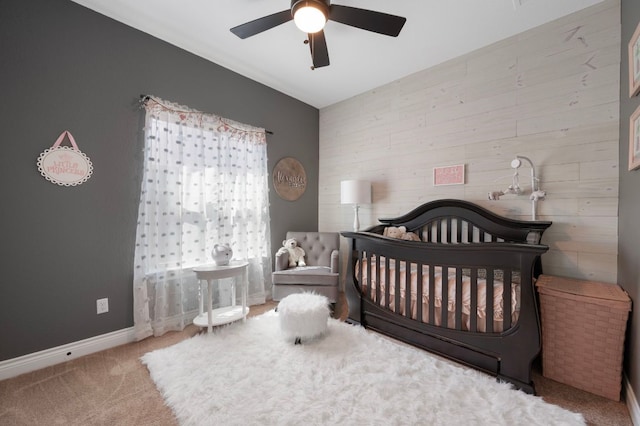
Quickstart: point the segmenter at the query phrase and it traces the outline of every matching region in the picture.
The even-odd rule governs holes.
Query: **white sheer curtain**
[[[171,330],[182,330],[198,313],[198,283],[191,268],[197,265],[212,263],[211,252],[215,243],[229,243],[233,250],[233,258],[249,261],[248,304],[264,303],[271,290],[271,257],[269,225],[267,150],[264,130],[200,112],[156,98],[149,98],[146,103],[144,166],[137,226],[133,281],[134,299],[134,325],[138,339],[161,334]],[[216,295],[215,305],[225,305],[231,302],[222,300],[222,295]]]

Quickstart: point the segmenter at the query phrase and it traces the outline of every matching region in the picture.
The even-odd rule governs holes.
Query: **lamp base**
[[[354,232],[358,232],[360,227],[359,216],[358,214],[359,206],[360,205],[354,204],[353,208],[354,210],[354,217],[353,230]]]

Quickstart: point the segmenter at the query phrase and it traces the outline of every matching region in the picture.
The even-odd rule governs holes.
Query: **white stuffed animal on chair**
[[[279,250],[286,250],[289,254],[289,267],[306,266],[304,259],[305,253],[304,249],[298,246],[297,240],[292,238],[293,239],[283,240],[283,247]]]

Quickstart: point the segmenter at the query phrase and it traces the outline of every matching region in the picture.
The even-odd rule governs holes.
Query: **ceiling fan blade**
[[[394,37],[398,36],[406,21],[406,18],[394,15],[369,10],[346,6],[335,5],[331,5],[329,19],[340,23],[373,32]]]
[[[244,39],[260,33],[292,20],[291,10],[289,9],[270,15],[242,24],[230,29],[231,32],[240,38]]]
[[[323,30],[321,30],[316,33],[308,34],[311,53],[313,65],[313,69],[322,67],[330,65],[329,59],[328,50]]]

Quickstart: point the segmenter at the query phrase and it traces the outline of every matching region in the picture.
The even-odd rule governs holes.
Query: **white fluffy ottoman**
[[[277,309],[279,316],[281,329],[287,339],[295,340],[295,344],[301,343],[302,339],[312,339],[320,336],[326,332],[328,328],[328,320],[330,313],[328,297],[312,293],[298,293],[289,295],[282,299],[279,303]]]

